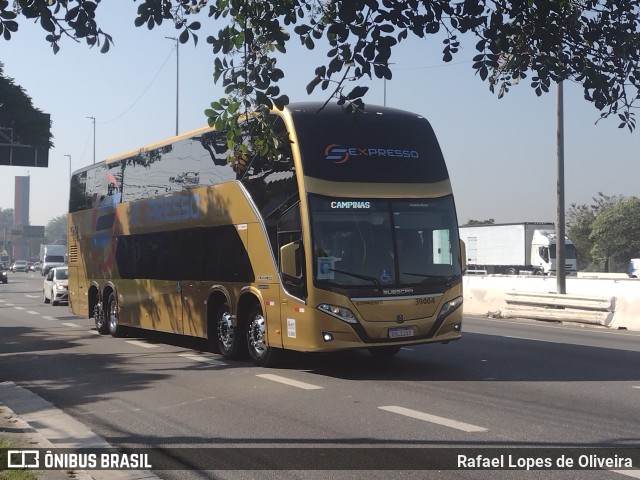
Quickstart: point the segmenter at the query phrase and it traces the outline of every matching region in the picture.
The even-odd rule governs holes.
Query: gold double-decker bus
[[[369,106],[357,115],[346,114],[338,105],[294,104],[271,115],[276,134],[287,138],[275,159],[257,156],[235,164],[230,163],[225,133],[207,127],[112,158],[77,171],[72,176],[68,222],[68,251],[70,307],[75,315],[94,318],[98,332],[120,337],[127,326],[204,338],[227,359],[249,355],[260,366],[272,365],[284,350],[312,352],[367,348],[375,355],[394,355],[403,345],[458,340],[461,335],[463,258],[451,185],[443,156],[430,123],[422,116],[393,109]]]

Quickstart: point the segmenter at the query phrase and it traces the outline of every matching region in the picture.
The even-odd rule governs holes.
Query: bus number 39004
[[[425,305],[434,304],[435,302],[435,298],[433,297],[424,297],[422,298],[417,298],[415,304],[418,305]]]

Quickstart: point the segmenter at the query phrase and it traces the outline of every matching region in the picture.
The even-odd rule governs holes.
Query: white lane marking
[[[380,406],[379,409],[402,415],[416,419],[433,423],[468,432],[481,432],[488,430],[485,428],[433,415],[397,406]]]
[[[24,307],[15,306],[13,307],[17,310],[24,310]]]
[[[40,295],[25,295],[25,297],[30,298],[40,298]]]
[[[158,345],[147,343],[142,341],[132,340],[128,340],[124,342],[134,345],[145,348],[158,348]]]
[[[178,356],[199,362],[206,363],[215,366],[222,366],[226,365],[226,363],[210,358],[202,356],[200,356],[192,354],[188,354],[184,353],[186,354],[178,354]]]
[[[57,320],[58,319],[50,316],[43,316],[42,318],[46,320],[53,321]]]
[[[14,304],[8,303],[7,302],[5,306],[9,307],[14,306]]]
[[[77,324],[70,322],[63,322],[62,325],[75,328],[81,328],[81,326]]]
[[[631,388],[640,389],[640,386],[634,386]]]
[[[469,316],[469,320],[481,320],[485,322],[489,322],[503,324],[507,323],[515,325],[533,325],[537,328],[543,329],[544,328],[549,329],[553,328],[567,330],[574,329],[577,327],[566,325],[557,324],[549,325],[531,324],[515,321],[511,321],[504,319],[490,319],[486,317],[481,318],[477,317]],[[581,333],[588,334],[607,334],[612,335],[635,336],[639,336],[639,332],[632,331],[604,329],[596,329],[590,330],[582,328]],[[528,340],[528,338],[522,337],[521,338]]]
[[[640,470],[612,470],[612,472],[627,476],[633,478],[640,479]]]
[[[255,376],[262,378],[285,384],[291,386],[303,389],[308,390],[322,389],[323,387],[310,384],[286,378],[281,376],[270,374],[259,374]]]
[[[92,330],[88,331],[88,333],[96,335],[102,335],[96,330]]]
[[[40,312],[32,311],[27,311],[26,313],[33,315],[39,315]]]

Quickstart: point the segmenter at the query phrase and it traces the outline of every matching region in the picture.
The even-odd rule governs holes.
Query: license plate
[[[388,333],[388,338],[397,338],[410,337],[414,335],[413,331],[413,327],[409,326],[405,326],[403,327],[397,327],[389,328]]]

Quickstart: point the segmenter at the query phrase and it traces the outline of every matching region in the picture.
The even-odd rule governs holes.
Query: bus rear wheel
[[[247,337],[247,343],[249,355],[257,366],[266,367],[275,365],[278,361],[282,351],[273,347],[268,346],[266,342],[266,323],[260,305],[256,304],[251,310],[248,318]]]
[[[109,333],[109,327],[106,320],[104,311],[102,307],[102,302],[97,301],[93,309],[93,314],[96,328],[99,333],[103,335]]]
[[[243,338],[241,324],[234,319],[230,312],[230,308],[227,304],[223,304],[218,310],[217,319],[217,338],[219,350],[223,357],[230,359],[234,359],[241,358],[243,353],[242,344]]]
[[[117,300],[115,292],[112,292],[109,296],[107,304],[107,314],[108,332],[114,337],[120,337],[124,336],[124,327],[119,324],[119,316],[118,311]]]

